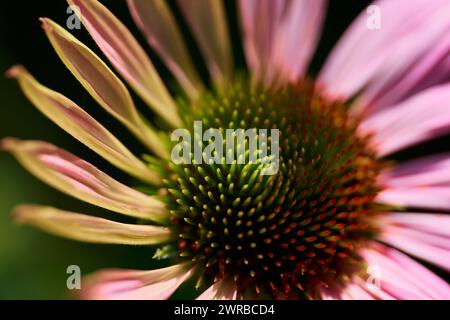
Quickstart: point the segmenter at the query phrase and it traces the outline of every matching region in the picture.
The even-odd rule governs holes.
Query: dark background
[[[57,238],[27,227],[16,226],[10,221],[9,213],[14,206],[23,202],[45,204],[76,211],[103,215],[104,212],[59,193],[37,180],[20,167],[10,155],[2,152],[0,156],[0,299],[45,299],[70,297],[66,288],[66,267],[73,264],[80,266],[84,274],[106,267],[137,268],[146,269],[164,265],[160,262],[150,260],[154,249],[146,247],[105,246],[79,243]],[[64,26],[68,17],[66,1],[47,0],[43,1],[2,1],[0,8],[0,73],[4,73],[12,64],[19,63],[25,65],[38,80],[49,87],[63,93],[82,106],[113,132],[133,150],[139,153],[142,148],[121,126],[98,107],[58,59],[40,27],[39,17],[49,17]],[[39,113],[25,98],[14,81],[0,75],[0,137],[11,136],[22,138],[46,140],[64,148],[91,162],[118,179],[127,179],[124,175],[81,145]],[[311,74],[316,73],[336,41],[357,14],[367,6],[370,1],[356,0],[337,1],[331,0],[321,41],[311,67]],[[234,1],[226,1],[238,68],[245,68]],[[124,1],[108,1],[103,2],[129,27],[145,48],[149,48],[132,21]],[[434,143],[423,145],[397,155],[397,159],[449,149],[447,137]],[[71,31],[76,37],[99,53],[85,29]],[[171,77],[152,52],[148,50],[165,80],[173,84]],[[191,297],[192,293],[185,286],[176,297]],[[199,69],[205,70],[200,59],[196,59]],[[190,48],[198,58],[196,48]],[[193,38],[187,32],[186,37]]]

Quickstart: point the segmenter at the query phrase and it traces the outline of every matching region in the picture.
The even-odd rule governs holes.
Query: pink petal
[[[444,61],[450,49],[450,2],[443,0],[426,1],[418,0],[412,0],[405,6],[403,0],[382,0],[373,2],[380,9],[381,29],[377,30],[370,30],[367,26],[367,22],[370,16],[366,11],[362,12],[344,35],[333,51],[320,74],[319,79],[333,95],[351,97],[363,89],[361,106],[369,106],[371,111],[393,104],[414,93],[432,85],[441,83],[447,76],[449,70],[445,71],[441,69],[450,65]]]
[[[23,141],[11,138],[1,140],[1,148],[13,154],[16,158],[30,173],[51,186],[73,197],[104,208],[134,217],[163,222],[167,221],[168,213],[164,203],[157,199],[137,191],[115,180],[87,162],[66,151],[62,150],[51,144],[40,141]]]
[[[442,187],[432,186],[428,187],[412,186],[411,187],[397,188],[389,188],[382,191],[378,194],[375,200],[376,202],[403,207],[408,207],[420,209],[449,210],[450,208],[450,187]]]
[[[377,196],[376,201],[383,203],[407,207],[436,209],[439,210],[448,210],[450,207],[450,154],[439,154],[398,164],[398,165],[382,173],[379,178],[379,183],[385,188]]]
[[[378,266],[381,272],[380,281],[382,290],[386,292],[397,299],[450,299],[450,287],[447,283],[420,264],[407,256],[394,249],[379,245],[373,245],[374,247],[361,250],[361,254],[368,264]]]
[[[364,119],[359,129],[363,133],[371,132],[375,134],[373,142],[378,151],[379,156],[384,156],[421,142],[444,135],[450,132],[450,110],[447,106],[450,99],[450,84],[446,84],[430,88],[408,99],[396,106],[386,109]]]
[[[104,300],[159,300],[168,299],[178,287],[192,275],[194,269],[190,269],[184,264],[178,264],[170,267],[148,271],[130,270],[104,270],[87,277],[83,283],[81,296],[83,299]]]
[[[446,36],[437,41],[419,60],[415,62],[395,78],[393,80],[391,74],[387,73],[384,77],[380,77],[373,86],[369,86],[367,90],[364,94],[365,99],[375,112],[384,108],[400,102],[409,97],[433,86],[447,83],[450,78],[449,74],[450,70],[450,36],[448,35],[450,28],[447,26]]]
[[[178,4],[190,27],[199,45],[201,52],[206,60],[206,64],[213,79],[219,84],[224,84],[224,81],[231,79],[233,71],[233,61],[231,43],[224,5],[222,1],[208,0],[178,0]]]
[[[295,1],[247,0],[240,0],[241,23],[244,33],[244,46],[247,62],[255,78],[267,84],[279,77],[281,81],[295,80],[304,74],[317,43],[325,11],[326,0],[312,1],[299,0]]]
[[[422,214],[416,213],[412,214],[402,213],[391,213],[382,218],[379,222],[382,229],[379,239],[384,242],[400,249],[419,258],[426,260],[443,268],[450,272],[450,216],[442,214]]]
[[[355,284],[350,283],[345,289],[342,293],[341,295],[341,299],[344,300],[375,300],[375,298],[368,292],[362,287],[356,284]]]
[[[277,26],[277,32],[275,49],[276,51],[274,64],[280,68],[280,78],[288,80],[295,81],[305,74],[309,63],[318,43],[326,10],[327,0],[321,0],[311,1],[305,0],[298,0],[294,1],[290,1],[286,10],[285,16],[281,24]]]
[[[408,213],[404,212],[400,213],[393,213],[388,213],[384,216],[381,217],[383,223],[387,223],[390,225],[403,226],[421,232],[443,236],[450,236],[450,221],[449,216],[444,214],[422,213]]]
[[[392,296],[381,288],[382,287],[379,288],[374,285],[370,285],[370,287],[367,283],[367,280],[363,280],[363,279],[359,277],[355,277],[357,278],[353,279],[354,283],[371,295],[374,299],[381,300],[395,300],[393,296]]]
[[[420,186],[435,185],[450,185],[450,153],[446,153],[444,154],[439,154],[408,161],[404,163],[399,163],[394,167],[382,173],[380,177],[380,183],[385,185],[388,187],[406,187],[414,185]]]
[[[256,79],[264,81],[266,77],[270,78],[266,81],[271,81],[275,67],[273,64],[269,64],[272,58],[276,27],[281,19],[282,13],[286,4],[286,1],[277,1],[261,0],[263,1],[251,0],[249,1],[239,0],[241,19],[244,36],[244,47],[248,66]],[[272,72],[269,77],[266,72]]]
[[[321,288],[320,295],[322,300],[392,300],[394,299],[391,295],[379,288],[372,286],[369,287],[365,280],[359,277],[355,277],[348,283],[342,288]]]
[[[198,295],[197,300],[236,300],[237,292],[236,288],[231,281],[222,280],[215,283],[206,290],[199,296]]]
[[[183,87],[188,95],[194,97],[201,91],[203,86],[194,66],[185,43],[182,35],[168,5],[165,0],[157,0],[153,1],[143,0],[128,0],[127,2],[131,13],[137,25],[146,37],[148,42],[164,61],[166,65],[172,72]]]

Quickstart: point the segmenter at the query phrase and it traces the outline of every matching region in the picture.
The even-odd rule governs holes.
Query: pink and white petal
[[[352,283],[349,283],[345,288],[341,294],[341,300],[375,300],[375,297],[373,296],[362,287],[356,284]]]
[[[412,187],[392,188],[388,188],[380,192],[375,199],[376,202],[405,208],[406,207],[421,209],[446,210],[450,210],[450,186],[410,186]]]
[[[391,212],[380,217],[382,223],[386,223],[389,225],[394,225],[407,227],[414,230],[419,231],[430,234],[434,234],[442,236],[450,237],[450,220],[446,214],[421,213]]]
[[[348,284],[343,287],[336,287],[320,288],[320,298],[323,300],[394,300],[396,299],[382,289],[372,284],[368,284],[367,280],[363,280],[360,276],[355,276],[350,280]]]
[[[361,250],[361,254],[368,265],[373,265],[378,267],[380,271],[379,279],[381,285],[381,289],[396,299],[450,299],[450,285],[417,262],[395,249],[386,247],[382,245],[374,244],[372,247]]]
[[[420,239],[421,234],[412,232],[405,232],[403,235],[402,231],[397,228],[386,228],[379,237],[379,240],[387,244],[395,247],[420,259],[425,260],[442,268],[447,271],[450,271],[450,261],[449,248],[441,248],[435,244],[427,243],[427,239]],[[449,239],[446,239],[448,245]]]
[[[168,213],[164,203],[150,196],[144,194],[124,185],[110,177],[92,165],[68,152],[58,148],[51,144],[40,141],[23,141],[11,138],[1,140],[1,148],[13,154],[16,158],[28,171],[41,180],[60,191],[83,201],[129,216],[151,220],[163,223],[167,221]]]
[[[94,0],[68,0],[69,4],[78,7],[76,11],[79,15],[81,20],[97,44],[109,60],[118,71],[136,91],[147,104],[151,107],[170,124],[174,127],[179,127],[181,123],[175,103],[146,53],[124,24],[117,19],[107,8],[98,1]]]
[[[355,284],[359,286],[359,287],[372,295],[374,299],[379,300],[395,300],[395,298],[388,293],[384,291],[381,287],[377,287],[377,286],[371,283],[369,284],[368,285],[367,280],[364,280],[360,277],[354,277],[356,278],[352,279]]]
[[[350,97],[363,90],[360,106],[369,108],[371,112],[397,102],[414,92],[414,88],[423,88],[422,83],[426,83],[430,86],[439,82],[430,82],[435,70],[439,70],[441,61],[449,47],[448,37],[448,33],[450,29],[450,4],[444,0],[437,0],[425,2],[420,0],[411,0],[406,7],[402,0],[382,0],[373,2],[381,19],[381,25],[379,30],[372,30],[367,26],[368,20],[373,12],[362,12],[341,39],[331,54],[320,74],[319,80],[332,95]],[[383,93],[388,94],[384,98]]]
[[[159,300],[168,299],[182,283],[188,279],[195,271],[185,264],[179,264],[170,267],[148,271],[132,270],[104,270],[87,277],[82,283],[81,296],[84,299],[101,300]]]
[[[220,280],[215,283],[205,290],[201,295],[196,298],[196,300],[236,300],[237,294],[237,290],[232,281]]]
[[[297,80],[306,73],[311,58],[317,46],[319,39],[326,10],[327,0],[321,0],[311,1],[305,0],[298,0],[294,1],[286,1],[286,7],[283,19],[276,29],[275,49],[274,64],[279,71],[280,82]]]
[[[11,68],[6,74],[17,79],[24,93],[37,108],[41,112],[65,131],[107,160],[119,168],[141,180],[154,184],[160,184],[160,177],[137,158],[114,136],[104,127],[71,100],[59,93],[51,90],[38,83],[30,73],[22,66],[17,65]]]
[[[449,173],[450,165],[450,154],[439,154],[405,162],[383,172],[379,178],[379,182],[384,188],[377,196],[376,201],[387,204],[405,207],[423,208],[441,210],[450,210],[450,177]]]
[[[152,47],[161,57],[169,69],[174,75],[186,92],[191,98],[195,98],[203,89],[203,85],[195,68],[180,30],[165,0],[145,1],[147,0],[127,0],[128,6],[136,24],[145,36],[148,42]]]
[[[352,281],[341,288],[332,288],[334,289],[326,288],[321,288],[319,291],[320,299],[323,300],[375,300],[376,298],[369,293],[361,286]]]
[[[443,37],[421,57],[416,61],[407,67],[405,71],[399,74],[397,78],[392,78],[389,72],[379,77],[374,85],[369,85],[364,93],[364,98],[375,112],[384,108],[398,103],[411,96],[436,85],[440,85],[446,83],[450,80],[450,35],[450,28],[448,25],[445,37]],[[450,14],[447,8],[446,14],[448,19],[450,19]]]
[[[401,213],[392,213],[380,218],[380,227],[382,231],[377,239],[402,250],[421,259],[426,260],[450,272],[450,216],[442,214],[405,214],[404,218]],[[412,224],[406,219],[411,218]]]
[[[340,294],[335,293],[324,290],[323,289],[320,293],[320,300],[341,300],[340,295]]]
[[[379,180],[382,185],[393,188],[398,187],[420,186],[439,185],[450,185],[450,153],[444,153],[421,158],[398,164],[392,168],[381,173]]]
[[[168,153],[158,136],[150,126],[146,124],[138,112],[127,89],[123,83],[95,53],[79,41],[59,25],[49,19],[41,18],[42,25],[53,47],[60,58],[66,66],[83,86],[100,105],[108,112],[121,122],[145,144],[157,154],[162,157],[168,158]]]
[[[326,9],[326,0],[312,1],[300,0],[296,1],[246,0],[240,0],[241,23],[244,34],[244,46],[247,62],[255,79],[261,81],[267,85],[275,81],[282,83],[289,81],[295,81],[305,73],[309,62],[318,42],[320,32]]]
[[[381,289],[375,287],[370,289],[365,288],[361,285],[357,287],[358,292],[356,295],[354,288],[357,285],[351,283],[346,286],[342,288],[331,291],[323,288],[320,292],[320,299],[323,300],[408,300],[427,299],[423,297],[418,298],[402,289],[395,289],[396,297],[391,296],[390,294]],[[388,290],[392,290],[392,288],[388,286]]]
[[[364,119],[358,130],[363,134],[371,132],[374,133],[373,143],[379,156],[385,156],[408,147],[427,140],[441,136],[450,132],[450,108],[446,108],[450,98],[450,84],[436,86],[423,91],[397,105],[379,112]]]
[[[277,33],[277,29],[281,23],[283,14],[286,10],[287,5],[287,1],[253,0],[240,0],[239,2],[241,23],[243,31],[243,38],[244,47],[247,63],[251,71],[253,78],[269,85],[273,81],[276,74],[276,67],[273,62],[275,57],[274,50]]]
[[[207,66],[211,76],[218,85],[223,85],[225,81],[231,79],[233,72],[233,60],[231,43],[224,5],[222,1],[208,0],[178,0],[178,4],[192,31],[199,45],[201,51],[206,61]]]
[[[120,223],[105,219],[77,213],[65,211],[54,208],[35,205],[20,205],[14,209],[12,214],[14,221],[18,223],[31,225],[55,235],[74,240],[93,243],[108,244],[143,245],[150,245],[163,243],[171,240],[171,230],[165,227],[146,225],[136,225]]]

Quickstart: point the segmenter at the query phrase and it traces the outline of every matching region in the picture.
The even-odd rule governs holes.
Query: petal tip
[[[41,27],[46,31],[50,31],[52,29],[51,24],[52,21],[48,18],[44,17],[40,17],[39,20],[41,23]]]
[[[34,211],[35,206],[26,204],[22,204],[17,206],[12,210],[11,214],[11,219],[14,223],[19,224],[26,224],[29,220],[30,213],[33,209]]]
[[[14,79],[20,77],[20,75],[21,75],[27,72],[26,68],[23,66],[19,64],[16,64],[11,67],[5,72],[5,76],[8,78],[12,78]]]
[[[8,137],[0,140],[0,150],[7,151],[11,151],[14,149],[18,142],[18,139]]]

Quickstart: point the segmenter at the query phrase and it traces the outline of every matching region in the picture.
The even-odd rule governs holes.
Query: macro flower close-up
[[[380,300],[450,300],[450,149],[415,154],[409,150],[423,150],[434,140],[447,147],[450,135],[450,0],[377,0],[365,7],[340,37],[319,67],[312,71],[311,64],[318,54],[332,0],[124,0],[135,25],[126,26],[108,6],[108,1],[67,0],[74,13],[72,24],[78,23],[91,35],[86,44],[77,38],[78,32],[45,16],[38,19],[55,54],[41,63],[57,64],[57,56],[85,96],[81,98],[46,87],[46,74],[30,74],[28,65],[15,64],[7,69],[6,78],[14,79],[31,105],[89,151],[89,159],[97,157],[114,168],[112,172],[49,142],[1,136],[0,148],[13,156],[21,166],[38,179],[66,195],[111,213],[101,216],[64,207],[30,203],[16,205],[10,217],[13,223],[32,226],[57,237],[100,245],[150,246],[154,253],[145,259],[163,261],[164,267],[141,269],[108,268],[84,275],[74,299],[170,299],[181,286],[191,286],[197,299]],[[87,98],[94,100],[97,109],[109,116],[95,117],[84,105]],[[116,134],[103,119],[115,121],[127,131]]]

